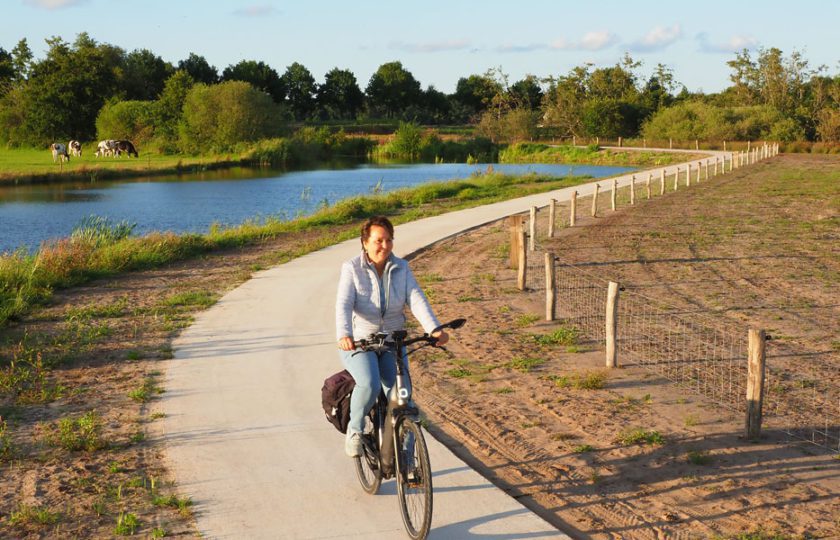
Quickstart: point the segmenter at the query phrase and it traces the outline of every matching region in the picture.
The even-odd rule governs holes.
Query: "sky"
[[[9,51],[24,37],[37,58],[44,57],[47,37],[58,36],[71,43],[79,33],[86,32],[97,42],[119,46],[127,51],[146,49],[174,64],[196,52],[219,70],[243,60],[263,61],[282,74],[293,61],[305,65],[320,84],[328,71],[336,67],[353,71],[362,90],[380,64],[398,60],[425,87],[432,85],[442,92],[453,93],[459,78],[499,68],[514,82],[529,74],[542,78],[566,75],[572,68],[589,62],[598,68],[616,65],[626,53],[642,63],[637,75],[646,80],[660,62],[673,71],[676,81],[692,91],[718,92],[730,85],[728,61],[745,48],[754,54],[760,47],[781,49],[786,56],[797,49],[814,68],[825,64],[829,75],[840,75],[840,51],[837,28],[840,17],[840,0],[759,1],[603,0],[592,2],[557,0],[427,0],[410,2],[370,0],[81,0],[4,0],[0,25],[0,47]]]

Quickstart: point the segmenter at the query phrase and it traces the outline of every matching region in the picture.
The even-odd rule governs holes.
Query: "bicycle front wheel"
[[[397,427],[396,449],[397,455],[397,483],[399,504],[404,524],[409,536],[413,539],[426,539],[431,526],[433,495],[431,469],[427,449],[421,428],[418,423],[404,417],[400,421]]]

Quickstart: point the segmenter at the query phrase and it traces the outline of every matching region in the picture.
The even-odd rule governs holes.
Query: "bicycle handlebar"
[[[354,346],[357,350],[355,354],[362,352],[375,351],[377,352],[396,347],[398,343],[403,346],[411,345],[416,343],[423,342],[427,345],[435,346],[439,338],[433,336],[428,333],[409,339],[405,339],[407,333],[403,330],[398,330],[390,333],[382,332],[372,334],[364,339],[358,340],[354,340]],[[434,329],[431,334],[446,329],[459,329],[467,320],[463,318],[459,318],[443,324]]]

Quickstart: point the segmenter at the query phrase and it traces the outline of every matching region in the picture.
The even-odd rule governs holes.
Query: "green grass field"
[[[93,175],[104,177],[125,175],[130,177],[136,173],[142,173],[166,171],[174,171],[178,169],[208,166],[232,165],[238,163],[241,156],[235,154],[202,156],[168,155],[144,152],[142,148],[138,149],[140,157],[94,157],[96,147],[94,143],[83,145],[82,157],[73,157],[62,165],[53,161],[50,150],[45,148],[40,150],[27,148],[17,149],[0,148],[0,182],[18,180],[36,177],[56,175],[89,177]]]

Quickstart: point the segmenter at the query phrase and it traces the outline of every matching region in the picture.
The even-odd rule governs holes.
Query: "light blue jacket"
[[[356,340],[366,338],[372,333],[381,331],[388,332],[403,329],[405,325],[404,309],[407,304],[427,334],[440,325],[406,261],[391,254],[385,268],[381,282],[387,288],[384,292],[385,304],[384,315],[382,310],[380,282],[375,269],[368,261],[366,254],[362,254],[343,263],[339,280],[336,301],[336,339],[349,336]]]

